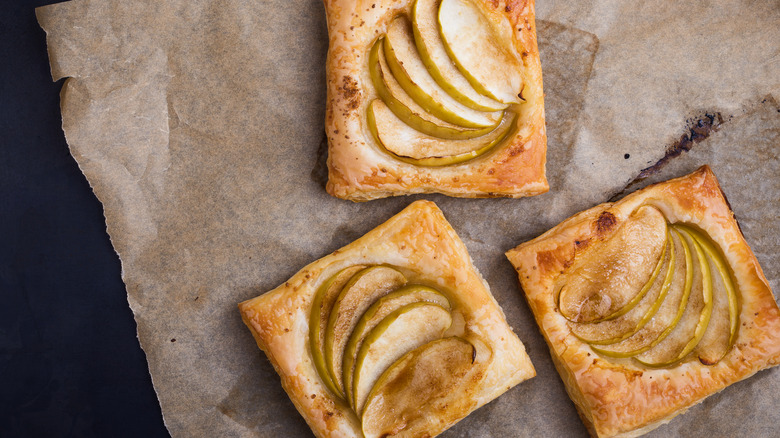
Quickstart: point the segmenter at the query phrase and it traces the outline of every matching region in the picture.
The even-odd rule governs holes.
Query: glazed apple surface
[[[450,411],[454,419],[463,412],[464,406],[447,407],[448,393],[456,389],[462,393],[475,385],[491,355],[490,349],[478,339],[468,334],[463,322],[446,293],[428,285],[410,284],[402,272],[392,267],[383,265],[369,266],[357,265],[343,269],[324,281],[316,293],[309,318],[309,342],[312,360],[322,382],[343,404],[348,405],[362,424],[364,436],[383,436],[400,431],[426,430],[426,406],[419,397],[445,404],[437,408],[437,416],[445,419]]]
[[[572,333],[602,355],[613,358],[631,358],[638,364],[649,367],[667,367],[676,365],[690,357],[695,357],[706,365],[715,365],[732,348],[739,324],[737,293],[731,271],[714,242],[703,232],[683,223],[668,223],[661,211],[646,204],[635,210],[611,238],[583,254],[560,280],[557,298],[559,311],[567,320]]]
[[[489,20],[477,3],[467,0],[415,0],[410,13],[397,16],[390,21],[385,34],[380,36],[372,46],[368,57],[370,77],[379,98],[368,106],[366,121],[371,136],[380,149],[401,161],[420,166],[442,166],[458,164],[484,155],[513,135],[518,113],[523,102],[523,64],[513,46],[511,28],[506,18]]]

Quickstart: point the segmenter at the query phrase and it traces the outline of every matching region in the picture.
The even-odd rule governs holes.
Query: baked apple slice
[[[457,68],[448,55],[443,43],[438,24],[438,13],[440,0],[416,0],[412,8],[411,18],[415,42],[420,58],[433,79],[449,94],[459,102],[473,109],[483,111],[498,111],[506,109],[509,105],[497,101],[481,94],[475,90],[469,82]]]
[[[481,156],[502,142],[516,131],[517,114],[508,112],[495,129],[485,135],[473,139],[459,140],[448,140],[426,135],[411,128],[394,115],[385,103],[376,99],[369,108],[367,116],[368,127],[378,144],[398,159],[413,164],[427,166],[438,166],[454,164]]]
[[[318,289],[315,295],[309,320],[309,340],[313,363],[325,386],[335,395],[344,398],[345,394],[335,383],[328,370],[324,356],[324,334],[331,310],[343,287],[353,275],[366,268],[360,264],[343,269],[325,281]]]
[[[427,344],[405,355],[384,372],[368,396],[362,415],[363,432],[366,438],[384,437],[403,432],[404,436],[432,436],[438,434],[452,419],[462,417],[474,408],[473,404],[451,396],[471,391],[484,376],[485,363],[480,361],[478,353],[474,345],[465,339],[457,337],[448,337]]]
[[[494,126],[478,129],[471,129],[446,122],[430,114],[417,104],[404,90],[392,74],[386,62],[383,44],[384,38],[380,38],[374,44],[369,54],[369,71],[372,82],[379,97],[398,118],[415,130],[428,135],[446,139],[468,139],[482,136],[492,131]]]
[[[448,309],[432,303],[419,302],[406,305],[392,312],[367,334],[355,358],[355,368],[352,385],[353,389],[353,407],[356,413],[361,413],[369,392],[383,372],[391,365],[409,351],[440,338],[452,323],[452,317]]]
[[[442,0],[438,12],[439,27],[445,49],[459,70],[476,90],[485,95],[500,102],[508,104],[521,102],[520,94],[523,86],[523,64],[511,46],[504,43],[512,38],[512,30],[508,23],[501,20],[489,20],[478,6],[470,0]]]
[[[654,367],[664,367],[672,365],[683,359],[695,349],[707,330],[713,307],[711,274],[709,264],[701,246],[686,229],[677,227],[676,229],[694,251],[692,251],[693,283],[691,294],[684,314],[670,334],[653,348],[635,358],[639,362],[644,365]]]
[[[696,349],[699,360],[706,365],[713,365],[720,361],[725,354],[732,348],[737,333],[739,313],[735,284],[729,268],[720,251],[708,236],[689,226],[679,226],[687,231],[699,244],[702,248],[709,265],[712,278],[713,300],[713,309],[708,328]]]
[[[410,97],[419,105],[431,114],[445,121],[458,125],[470,128],[481,128],[493,126],[501,119],[502,115],[500,111],[487,112],[475,110],[459,102],[447,93],[432,77],[421,58],[414,41],[411,23],[405,16],[399,16],[390,23],[384,42],[386,61],[394,77]]]
[[[342,367],[344,351],[350,335],[363,314],[374,301],[405,284],[407,280],[402,273],[393,268],[379,265],[366,268],[352,276],[342,289],[331,310],[325,335],[324,346],[325,360],[330,375],[338,388],[344,391]]]
[[[673,267],[673,276],[667,295],[657,313],[643,328],[624,340],[609,345],[591,346],[593,350],[606,356],[620,358],[631,357],[646,352],[662,341],[675,327],[686,310],[693,283],[693,261],[691,250],[686,241],[673,228],[670,233],[674,247],[673,250],[676,255]]]
[[[579,259],[565,278],[558,297],[558,303],[561,314],[572,322],[584,323],[593,323],[616,318],[626,313],[640,302],[660,272],[667,235],[667,221],[659,210],[651,206],[642,206],[630,215],[627,221],[605,242],[596,249],[592,248]]]
[[[413,303],[433,303],[447,310],[451,308],[449,301],[442,293],[432,288],[421,285],[407,285],[381,298],[372,304],[361,317],[350,337],[346,347],[343,359],[343,379],[346,395],[351,405],[354,406],[353,388],[352,387],[355,358],[367,335],[389,315],[396,310]]]
[[[670,231],[667,231],[667,243],[665,247],[663,257],[659,265],[661,275],[654,275],[647,284],[648,290],[640,302],[633,308],[625,314],[617,318],[595,323],[569,323],[572,333],[580,339],[590,344],[597,345],[615,344],[633,335],[645,326],[655,315],[663,303],[670,289],[675,272],[676,255]]]

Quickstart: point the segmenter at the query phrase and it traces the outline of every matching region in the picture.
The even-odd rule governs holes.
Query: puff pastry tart
[[[627,196],[619,202],[603,204],[573,216],[537,238],[506,253],[517,271],[526,297],[550,349],[555,364],[580,415],[593,437],[637,436],[652,430],[714,393],[780,361],[780,311],[755,256],[749,248],[713,173],[706,165],[688,176],[653,185]]]
[[[536,374],[522,343],[512,331],[462,243],[433,202],[418,201],[356,241],[311,264],[276,289],[238,305],[243,319],[281,378],[282,386],[317,437],[345,437],[434,436],[523,380]]]
[[[405,194],[437,192],[460,197],[519,197],[539,194],[549,190],[545,175],[546,143],[541,69],[536,37],[534,0],[325,0],[328,29],[326,132],[329,146],[327,191],[336,197],[360,201]]]

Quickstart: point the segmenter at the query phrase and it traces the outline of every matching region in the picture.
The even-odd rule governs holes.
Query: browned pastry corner
[[[507,256],[516,269],[523,290],[569,394],[591,434],[600,437],[631,437],[641,435],[667,422],[691,406],[731,384],[777,364],[780,359],[780,311],[757,260],[745,240],[712,171],[706,166],[687,176],[650,186],[614,203],[602,204],[569,218],[542,235],[507,252]]]
[[[524,197],[546,192],[548,188],[545,172],[546,140],[541,69],[536,34],[534,1],[442,0],[325,0],[328,31],[326,132],[328,141],[328,193],[339,198],[360,201],[398,195],[435,192],[458,197]]]
[[[317,437],[351,437],[428,436],[432,437],[535,373],[524,346],[508,325],[502,312],[468,255],[466,248],[434,203],[418,200],[383,224],[352,243],[308,265],[276,289],[239,304],[241,316],[281,378],[283,388]]]

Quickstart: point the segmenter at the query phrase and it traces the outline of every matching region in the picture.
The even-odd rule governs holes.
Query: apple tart
[[[339,198],[362,201],[395,195],[436,192],[459,197],[519,197],[539,194],[549,190],[545,175],[546,145],[541,68],[536,38],[534,1],[440,0],[399,0],[391,1],[325,0],[330,40],[327,61],[327,94],[326,131],[329,147],[327,192]]]
[[[714,393],[780,361],[780,311],[757,260],[747,244],[713,173],[706,165],[687,176],[650,186],[614,203],[602,204],[573,216],[542,235],[507,252],[507,256],[518,272],[520,283],[569,394],[593,437],[637,436],[652,430]]]
[[[434,203],[419,200],[358,240],[303,268],[289,280],[272,291],[239,304],[241,316],[281,378],[283,387],[316,436],[351,437],[434,436],[522,381],[536,374],[522,343],[512,331],[457,235]]]

